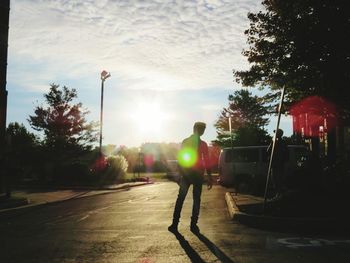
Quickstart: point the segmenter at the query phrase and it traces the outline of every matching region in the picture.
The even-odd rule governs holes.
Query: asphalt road
[[[34,208],[11,214],[0,214],[0,263],[32,262],[38,263],[58,262],[62,263],[81,262],[140,262],[144,263],[163,262],[280,262],[350,262],[350,237],[322,236],[299,236],[294,234],[270,232],[251,228],[229,221],[224,195],[227,190],[217,185],[210,191],[203,189],[202,202],[199,224],[201,234],[195,235],[189,231],[190,215],[192,203],[192,197],[190,191],[184,206],[182,219],[179,229],[180,235],[175,235],[167,231],[167,227],[170,223],[178,188],[175,183],[164,182],[151,185],[133,188],[129,190],[83,198]]]

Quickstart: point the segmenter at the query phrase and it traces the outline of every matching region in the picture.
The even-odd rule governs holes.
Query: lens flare
[[[190,148],[183,148],[185,149],[181,149],[178,154],[178,161],[180,165],[181,166],[185,168],[189,168],[193,167],[196,163],[198,158],[197,153],[194,149]]]
[[[107,168],[108,162],[106,157],[104,156],[102,156],[97,159],[96,159],[91,168],[91,171],[95,172],[99,172]]]
[[[145,154],[144,159],[144,163],[146,166],[147,167],[151,167],[153,166],[155,161],[154,160],[154,156],[151,154]]]
[[[334,130],[337,125],[338,120],[338,116],[337,107],[331,102],[322,97],[318,96],[312,96],[306,98],[299,102],[291,106],[290,113],[293,118],[293,128],[294,132],[302,134],[303,136],[312,137],[318,137],[321,130],[325,132],[329,131]]]

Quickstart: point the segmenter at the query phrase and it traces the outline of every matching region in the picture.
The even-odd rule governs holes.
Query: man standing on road
[[[193,129],[193,134],[182,142],[178,157],[181,178],[179,185],[180,186],[178,196],[177,198],[173,215],[173,222],[168,228],[169,231],[176,232],[180,218],[182,207],[190,185],[193,184],[193,205],[190,230],[195,233],[199,233],[199,229],[197,225],[200,207],[202,189],[202,185],[204,180],[204,172],[207,171],[208,179],[208,189],[212,189],[212,178],[210,168],[208,148],[208,144],[199,138],[205,133],[206,124],[202,122],[195,122]]]

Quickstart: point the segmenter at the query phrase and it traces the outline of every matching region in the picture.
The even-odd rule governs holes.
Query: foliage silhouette
[[[247,58],[251,66],[248,70],[234,71],[235,80],[245,86],[257,86],[261,88],[268,87],[271,92],[264,98],[273,101],[277,99],[282,85],[287,87],[286,101],[290,103],[311,95],[318,95],[323,96],[336,103],[342,112],[342,117],[350,117],[350,92],[347,91],[350,80],[350,40],[347,36],[350,32],[350,18],[346,1],[308,0],[293,0],[277,1],[263,0],[262,3],[266,10],[248,14],[251,26],[245,31],[249,48],[243,51],[243,55]]]
[[[218,134],[215,144],[226,147],[231,146],[231,142],[234,146],[247,145],[256,145],[267,144],[270,138],[264,128],[268,124],[269,120],[266,116],[270,109],[269,105],[265,105],[264,101],[257,96],[252,96],[251,92],[242,89],[242,90],[235,91],[233,95],[229,95],[228,99],[229,101],[229,106],[223,109],[215,125]],[[231,135],[229,132],[229,115],[231,118],[232,134],[232,143],[231,141]]]
[[[89,112],[85,109],[82,108],[82,103],[73,103],[73,101],[77,96],[77,91],[74,89],[70,89],[65,86],[61,89],[59,85],[51,84],[49,92],[44,95],[46,106],[40,105],[35,108],[34,115],[30,115],[28,120],[32,128],[38,131],[43,131],[45,136],[44,141],[44,145],[57,153],[63,152],[67,155],[70,150],[75,154],[80,151],[91,150],[91,144],[97,140],[96,131],[96,123],[86,121],[86,117]]]

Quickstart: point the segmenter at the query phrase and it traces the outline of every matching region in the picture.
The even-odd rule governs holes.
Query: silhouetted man
[[[287,144],[286,143],[282,138],[283,134],[283,130],[279,129],[278,129],[276,133],[276,137],[274,154],[271,167],[272,169],[272,175],[273,181],[275,185],[276,190],[276,194],[275,198],[280,198],[283,193],[285,185],[285,176],[284,172],[285,168],[285,164],[288,160],[289,155],[288,150]],[[271,152],[273,143],[272,141],[270,145],[268,148],[268,152]]]
[[[207,171],[208,179],[208,189],[212,189],[212,180],[209,162],[208,146],[206,142],[202,141],[200,138],[204,133],[206,126],[206,124],[202,122],[195,122],[193,129],[193,134],[182,142],[181,148],[178,159],[179,163],[181,179],[179,185],[180,186],[178,196],[177,198],[173,215],[173,222],[168,228],[169,231],[176,232],[178,225],[183,204],[189,188],[192,183],[193,187],[193,205],[190,229],[193,232],[199,233],[199,229],[197,225],[200,207],[202,187],[204,179],[204,172]]]

